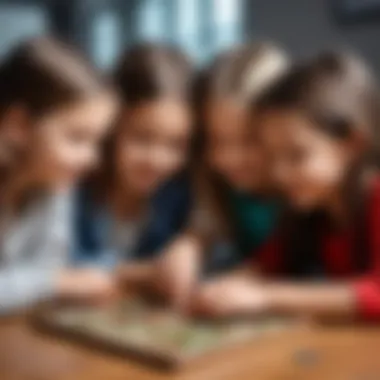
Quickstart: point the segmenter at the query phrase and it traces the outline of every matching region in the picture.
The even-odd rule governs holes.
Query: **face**
[[[205,116],[206,116],[207,161],[212,170],[217,173],[231,186],[239,190],[251,192],[259,191],[268,187],[270,180],[268,175],[266,155],[261,144],[258,144],[256,133],[257,132],[255,124],[251,119],[247,107],[230,99],[224,99],[210,102],[207,107]]]
[[[122,184],[132,191],[142,195],[150,195],[161,184],[167,180],[184,166],[188,157],[191,134],[191,122],[189,110],[187,104],[175,99],[162,99],[148,102],[124,111],[120,121],[120,134],[116,144],[116,160],[117,176]]]
[[[53,112],[38,120],[31,133],[30,140],[31,149],[28,151],[29,163],[31,170],[39,180],[54,186],[70,186],[88,170],[93,168],[97,164],[98,156],[98,144],[107,132],[115,114],[116,106],[114,99],[108,96],[104,95],[71,106],[58,111]]]
[[[351,142],[332,137],[317,128],[300,113],[288,111],[268,111],[260,120],[263,142],[271,156],[272,160],[274,177],[292,204],[297,208],[306,210],[325,206],[338,191],[354,159],[355,154]]]

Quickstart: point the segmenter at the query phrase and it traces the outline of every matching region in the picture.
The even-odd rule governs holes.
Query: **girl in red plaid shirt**
[[[356,317],[380,321],[380,178],[373,169],[375,133],[379,117],[377,93],[373,78],[363,63],[354,56],[335,53],[324,53],[311,60],[296,67],[263,96],[255,110],[255,120],[259,122],[259,139],[270,155],[273,175],[289,205],[279,229],[246,266],[251,270],[210,281],[203,285],[193,301],[193,312],[212,316],[228,316],[240,314],[280,313],[321,317]]]

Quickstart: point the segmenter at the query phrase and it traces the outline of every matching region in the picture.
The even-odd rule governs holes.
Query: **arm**
[[[309,316],[326,319],[337,318],[353,318],[356,314],[357,304],[355,290],[353,284],[335,283],[327,283],[323,284],[307,283],[302,284],[292,283],[273,283],[264,285],[262,290],[264,295],[267,311],[272,313],[287,314],[303,316]]]
[[[141,287],[149,283],[153,275],[154,262],[150,260],[146,260],[142,261],[136,261],[128,262],[124,263],[119,266],[116,271],[118,279],[122,286],[129,290]]]
[[[155,263],[153,275],[153,286],[156,291],[168,298],[175,307],[181,309],[192,291],[198,279],[203,260],[204,244],[202,238],[198,235],[189,231],[187,231],[175,238],[165,249],[165,250]]]
[[[153,285],[156,290],[168,298],[175,305],[181,308],[188,299],[199,277],[204,261],[204,254],[209,246],[211,245],[218,235],[224,235],[224,231],[221,225],[222,221],[216,210],[211,192],[211,184],[205,179],[206,177],[198,173],[193,180],[193,189],[194,199],[193,206],[187,218],[186,226],[179,235],[172,240],[164,249],[156,262],[153,278]]]
[[[204,284],[194,299],[192,307],[193,312],[214,317],[226,317],[234,315],[278,314],[315,317],[320,318],[341,318],[352,317],[356,312],[356,305],[354,292],[351,285],[335,284],[305,284],[279,283],[264,283],[252,273],[240,271]]]

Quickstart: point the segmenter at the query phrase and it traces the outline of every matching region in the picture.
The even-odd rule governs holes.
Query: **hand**
[[[121,265],[116,271],[116,278],[119,284],[128,291],[135,289],[140,289],[140,288],[150,284],[154,267],[154,262],[150,260],[149,261],[139,262],[132,262]]]
[[[71,269],[63,271],[59,274],[56,283],[57,291],[60,297],[92,303],[103,303],[112,301],[117,295],[117,290],[115,282],[111,275],[102,271],[94,269]]]
[[[199,290],[193,299],[191,305],[191,313],[199,316],[211,318],[224,318],[248,314],[261,314],[267,311],[268,307],[268,299],[263,287],[252,279],[244,275],[235,275],[231,276],[227,276],[218,280],[211,281],[203,285]]]
[[[168,300],[171,305],[178,310],[181,311],[185,309],[198,277],[200,262],[199,256],[191,250],[183,249],[176,250],[171,250],[156,260],[152,278],[152,285],[155,291]]]

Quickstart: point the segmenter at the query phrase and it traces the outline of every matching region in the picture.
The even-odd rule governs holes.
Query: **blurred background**
[[[380,72],[380,0],[374,0],[0,0],[0,58],[14,44],[25,38],[46,33],[53,33],[80,46],[100,67],[111,67],[123,47],[142,40],[163,41],[181,45],[198,63],[205,63],[217,51],[237,43],[260,38],[273,40],[281,44],[297,57],[309,54],[319,49],[337,46],[347,46],[362,54],[376,70]]]

